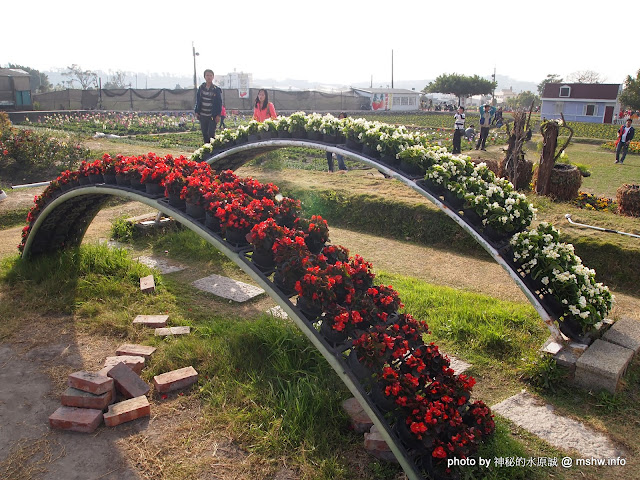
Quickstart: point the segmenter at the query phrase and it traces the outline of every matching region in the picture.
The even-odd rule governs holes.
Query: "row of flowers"
[[[331,344],[351,344],[349,360],[366,371],[363,380],[373,400],[382,411],[392,412],[396,431],[407,446],[436,464],[436,468],[446,470],[447,457],[473,455],[482,440],[495,430],[491,412],[481,401],[470,402],[470,393],[474,383],[473,378],[454,375],[448,360],[433,343],[426,344],[423,337],[429,333],[426,323],[399,311],[404,307],[398,293],[391,286],[376,285],[372,265],[359,256],[350,256],[347,248],[326,244],[330,236],[327,222],[320,216],[302,217],[300,201],[281,196],[276,186],[237,176],[231,171],[215,173],[206,164],[194,162],[183,157],[160,157],[150,154],[131,157],[105,155],[100,159],[82,164],[80,170],[63,172],[37,200],[27,219],[31,225],[46,203],[64,190],[91,176],[119,175],[139,184],[160,183],[166,196],[179,194],[185,202],[197,203],[218,219],[221,232],[238,228],[254,250],[250,258],[268,255],[271,265],[261,264],[265,272],[274,271],[273,283],[288,295],[298,294],[298,306]]]
[[[514,235],[510,241],[513,261],[523,272],[535,281],[542,292],[553,297],[558,303],[558,314],[561,325],[566,322],[577,323],[583,332],[587,332],[604,319],[612,307],[613,297],[607,286],[595,281],[595,271],[584,266],[581,259],[575,254],[573,245],[561,242],[558,230],[544,221],[534,229]]]

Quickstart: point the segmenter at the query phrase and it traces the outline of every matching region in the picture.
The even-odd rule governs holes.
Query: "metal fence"
[[[186,111],[193,110],[195,102],[195,89],[129,89],[110,89],[88,90],[69,89],[32,95],[37,110],[86,110],[147,111]],[[267,89],[270,101],[274,104],[276,111],[294,111],[301,110],[308,111],[331,112],[360,110],[369,108],[369,99],[358,95],[351,91],[328,93],[316,91],[292,91]],[[224,106],[229,110],[251,111],[259,89],[252,88],[245,97],[240,97],[238,89],[223,89]]]

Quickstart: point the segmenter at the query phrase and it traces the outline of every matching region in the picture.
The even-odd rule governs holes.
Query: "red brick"
[[[79,371],[69,375],[68,380],[68,386],[90,393],[98,395],[108,392],[113,388],[113,380],[104,375],[95,372]]]
[[[355,397],[352,397],[342,402],[342,407],[350,417],[352,426],[355,432],[360,433],[368,432],[373,425],[373,423],[367,413],[363,409]]]
[[[133,344],[122,344],[116,351],[116,356],[141,356],[145,358],[145,359],[149,359],[156,349],[155,347]]]
[[[102,410],[61,406],[49,417],[49,423],[51,428],[81,432],[86,433],[93,433],[103,420],[103,414]]]
[[[104,415],[105,425],[111,427],[143,417],[150,416],[150,405],[147,398],[144,396],[140,396],[110,405],[107,412]]]
[[[123,363],[119,363],[110,370],[108,374],[114,380],[117,391],[121,393],[126,398],[133,398],[145,395],[150,389],[149,385],[144,382],[139,376]]]
[[[140,290],[145,293],[153,293],[155,290],[155,283],[153,275],[148,275],[148,276],[140,278]]]
[[[385,441],[375,425],[374,425],[369,433],[364,433],[364,445],[367,452],[377,458],[391,462],[397,462],[395,456]]]
[[[140,325],[153,328],[158,328],[165,327],[167,323],[169,316],[167,315],[137,315],[133,321],[133,325]]]
[[[141,356],[121,355],[116,356],[110,356],[105,359],[104,368],[100,371],[103,372],[109,367],[112,367],[119,363],[123,363],[137,374],[139,375],[142,371],[145,365],[145,358]],[[108,375],[108,370],[104,373]]]
[[[191,366],[181,369],[179,369],[155,376],[153,380],[156,391],[162,393],[184,388],[198,381],[198,372]]]
[[[113,389],[100,395],[96,395],[73,388],[69,386],[63,394],[61,398],[61,402],[63,406],[104,410],[112,401],[114,391]]]

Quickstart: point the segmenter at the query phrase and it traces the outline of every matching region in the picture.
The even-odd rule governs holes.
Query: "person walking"
[[[201,84],[197,91],[195,109],[196,116],[200,122],[204,143],[210,143],[212,138],[215,138],[216,125],[220,121],[220,117],[222,106],[222,92],[220,88],[213,83],[214,73],[211,69],[205,69],[204,74],[205,82]]]
[[[454,116],[453,148],[452,153],[455,154],[461,154],[461,140],[464,135],[465,131],[464,125],[465,123],[465,118],[464,107],[459,106],[457,112]]]
[[[264,122],[268,118],[275,120],[277,116],[273,103],[269,102],[268,96],[268,92],[264,89],[260,89],[255,100],[254,109],[253,119],[259,122]]]
[[[618,136],[616,150],[616,159],[615,163],[623,164],[628,150],[629,145],[632,140],[634,136],[635,130],[632,124],[632,119],[628,118],[625,125],[621,126],[618,132]]]
[[[496,110],[495,108],[488,104],[485,104],[479,107],[480,119],[480,135],[476,144],[475,148],[476,150],[480,149],[486,152],[486,140],[488,136],[490,128],[491,123]]]
[[[224,125],[224,121],[226,117],[226,109],[224,105],[222,105],[221,110],[220,118],[220,122],[219,126],[220,130],[221,130],[227,127]]]
[[[329,172],[334,172],[334,166],[333,153],[327,150],[326,155]],[[340,171],[346,171],[347,169],[344,161],[344,157],[339,154],[334,154],[338,162],[338,167]],[[347,114],[345,112],[341,112],[338,117],[338,119],[342,119],[347,117]]]

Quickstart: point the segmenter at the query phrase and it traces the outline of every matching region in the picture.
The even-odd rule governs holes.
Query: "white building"
[[[247,96],[252,85],[252,73],[235,72],[235,71],[226,75],[216,75],[215,82],[221,89],[237,89],[241,98]]]
[[[414,90],[385,88],[352,88],[356,94],[369,99],[370,103],[370,108],[375,111],[382,111],[386,110],[397,111],[411,111],[420,109],[420,92]]]

